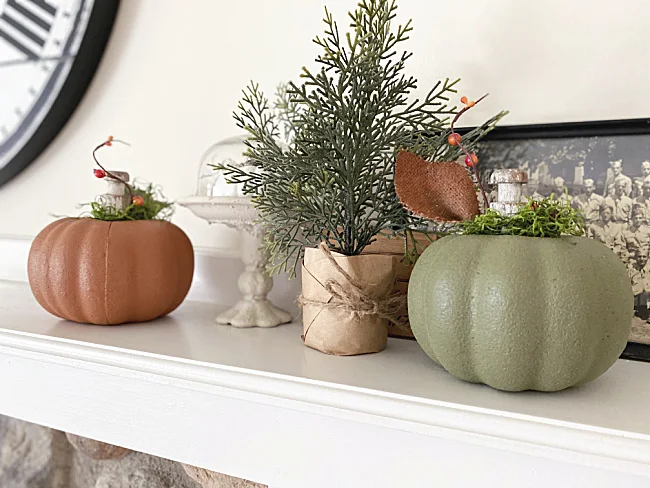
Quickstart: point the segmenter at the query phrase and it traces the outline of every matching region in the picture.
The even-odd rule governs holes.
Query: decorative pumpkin
[[[468,382],[484,383],[500,390],[514,391],[529,390],[553,391],[592,381],[611,367],[625,348],[633,315],[633,293],[625,267],[613,252],[594,240],[578,237],[540,238],[513,236],[457,235],[442,238],[429,246],[418,260],[411,277],[408,292],[409,317],[415,337],[426,353],[453,375]]]
[[[111,222],[88,218],[63,218],[47,226],[33,241],[28,260],[28,275],[33,294],[42,307],[56,316],[76,322],[106,325],[147,321],[166,315],[178,307],[187,295],[193,278],[194,258],[191,242],[182,230],[169,222],[161,220],[118,221]]]

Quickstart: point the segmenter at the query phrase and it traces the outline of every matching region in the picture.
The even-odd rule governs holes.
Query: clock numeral
[[[57,8],[51,4],[46,0],[29,0],[29,2],[40,8],[43,11],[49,14],[53,17],[55,16],[57,12]]]
[[[5,8],[0,17],[0,37],[29,58],[35,61],[38,57],[36,51],[43,47],[52,25],[57,9],[45,0],[30,0],[20,3],[16,0],[8,0]],[[34,7],[30,9],[24,5],[28,3]]]

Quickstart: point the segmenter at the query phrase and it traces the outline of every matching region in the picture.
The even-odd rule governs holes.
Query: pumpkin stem
[[[92,153],[93,158],[96,164],[104,171],[106,175],[112,179],[120,182],[124,184],[128,191],[130,195],[130,200],[132,201],[134,196],[133,191],[131,187],[128,182],[110,172],[101,164],[97,158],[96,154],[98,150],[105,146],[111,146],[113,142],[117,142],[125,145],[130,146],[127,142],[112,138],[114,137],[109,135],[108,139],[94,149]]]

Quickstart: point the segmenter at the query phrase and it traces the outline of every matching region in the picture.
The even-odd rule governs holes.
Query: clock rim
[[[121,0],[95,0],[88,21],[81,43],[65,80],[50,109],[31,137],[18,152],[0,171],[0,188],[7,184],[37,159],[62,130],[70,119],[85,95],[90,84],[96,73],[104,53],[113,28]]]

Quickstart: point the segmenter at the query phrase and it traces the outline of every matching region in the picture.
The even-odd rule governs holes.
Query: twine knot
[[[325,242],[321,242],[319,248],[332,266],[343,278],[342,282],[330,278],[322,285],[332,298],[326,302],[306,298],[301,294],[297,300],[300,307],[307,305],[316,305],[326,308],[339,308],[359,316],[374,315],[387,319],[392,323],[399,324],[396,320],[397,316],[406,304],[406,295],[401,294],[375,298],[366,293],[367,285],[353,277],[338,264],[329,248]]]

